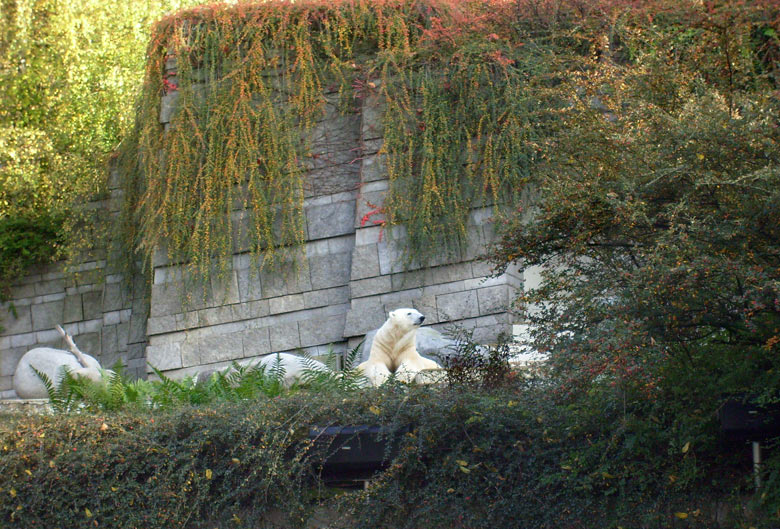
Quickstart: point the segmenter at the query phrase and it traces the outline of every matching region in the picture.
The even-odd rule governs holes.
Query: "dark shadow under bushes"
[[[715,527],[716,510],[729,515],[721,527],[771,527],[770,516],[755,509],[746,514],[739,505],[751,495],[747,453],[719,446],[716,421],[709,417],[679,417],[663,413],[663,406],[625,403],[617,391],[607,390],[576,403],[557,403],[547,383],[524,379],[494,390],[389,387],[358,394],[304,391],[288,396],[151,413],[39,416],[16,420],[13,427],[0,428],[0,527],[226,528],[304,527],[325,504],[332,515],[328,523],[353,528],[501,528]],[[346,493],[325,488],[307,459],[309,425],[376,424],[404,433],[398,457],[365,491]]]

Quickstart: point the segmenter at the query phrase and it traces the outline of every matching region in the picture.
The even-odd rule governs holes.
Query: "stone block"
[[[350,309],[346,317],[344,336],[349,337],[363,335],[369,331],[378,328],[383,324],[387,317],[385,310],[378,297],[371,297],[367,298],[361,298],[352,300]]]
[[[39,331],[35,333],[35,344],[57,344],[61,343],[64,347],[64,342],[59,332],[55,329],[48,329],[50,330]]]
[[[236,303],[240,301],[239,287],[237,279],[237,275],[235,271],[230,271],[226,277],[211,276],[211,289],[214,303],[213,306],[219,306]]]
[[[491,264],[486,261],[478,260],[471,263],[472,267],[472,273],[474,278],[488,277],[492,274],[493,268]]]
[[[349,303],[350,299],[350,291],[349,286],[340,287],[332,288],[327,290],[328,298],[328,305],[332,306],[342,304]]]
[[[346,252],[331,255],[314,257],[310,259],[310,271],[312,288],[316,290],[347,285],[350,279],[351,263],[351,253]]]
[[[29,283],[31,284],[17,285],[11,287],[8,299],[18,300],[24,298],[33,297],[36,295],[35,290],[35,283]]]
[[[361,227],[355,231],[355,246],[360,246],[379,243],[384,237],[384,228],[380,226],[367,225],[366,227]]]
[[[172,332],[179,330],[179,326],[175,315],[166,315],[168,316],[153,317],[148,320],[146,327],[146,331],[150,336]]]
[[[268,327],[252,329],[245,330],[242,336],[244,357],[253,357],[267,354],[271,352],[270,332]]]
[[[84,318],[83,314],[82,299],[81,295],[77,294],[75,295],[69,295],[64,299],[63,322],[66,323],[70,323],[83,320]]]
[[[386,161],[386,155],[382,154],[372,154],[363,157],[360,176],[362,182],[369,182],[381,180],[388,178],[388,171]]]
[[[325,345],[343,341],[343,335],[345,323],[345,315],[338,315],[329,317],[306,320],[299,322],[300,344],[304,347],[308,347],[316,345]]]
[[[196,366],[201,364],[200,349],[199,343],[191,339],[180,342],[180,349],[182,365],[184,367],[189,367]]]
[[[74,341],[83,352],[96,357],[100,356],[102,352],[101,332],[86,332],[73,337]]]
[[[263,295],[267,298],[282,296],[288,294],[287,283],[281,270],[263,270],[260,274]]]
[[[105,312],[113,311],[122,309],[124,304],[125,296],[123,295],[121,283],[112,283],[104,285],[103,294],[103,305],[102,310]]]
[[[2,325],[4,328],[3,335],[11,335],[31,332],[33,329],[31,306],[16,306],[14,311],[9,310],[4,307],[2,310]]]
[[[118,350],[117,325],[107,325],[109,326],[104,326],[101,332],[101,355],[115,354]]]
[[[253,269],[249,268],[244,268],[236,271],[239,293],[239,298],[241,302],[262,299],[263,295],[260,274]]]
[[[249,318],[262,318],[268,316],[270,313],[269,304],[268,300],[260,300],[256,301],[248,302],[249,312]]]
[[[233,321],[233,313],[230,306],[223,306],[204,309],[198,311],[198,321],[200,326],[203,327],[223,324]]]
[[[392,291],[392,280],[390,276],[380,276],[359,280],[354,280],[350,282],[351,294],[352,298],[357,298],[386,293]]]
[[[177,107],[177,101],[180,95],[178,91],[173,91],[161,97],[161,103],[159,119],[160,123],[166,124],[170,122]]]
[[[120,323],[122,320],[122,311],[116,310],[118,311],[107,312],[103,314],[103,325],[112,325]]]
[[[199,345],[200,353],[200,363],[205,364],[241,359],[244,355],[243,350],[242,333],[240,332],[205,337],[201,340]]]
[[[298,326],[298,322],[287,322],[269,327],[270,335],[271,352],[279,352],[298,348],[301,346]]]
[[[151,346],[146,347],[146,358],[148,365],[162,371],[174,369],[178,369],[182,367],[182,363],[180,347],[182,345],[178,342]],[[153,372],[150,368],[148,372]]]
[[[66,288],[66,284],[64,279],[55,279],[47,281],[42,281],[35,284],[35,295],[44,295],[57,293],[64,292]]]
[[[129,322],[123,322],[116,326],[117,338],[117,351],[126,351],[128,346],[129,340],[129,330],[130,326]]]
[[[27,350],[26,346],[17,348],[5,349],[0,352],[0,376],[12,376],[14,373],[19,360]]]
[[[306,208],[306,218],[308,229],[309,239],[313,240],[339,236],[354,233],[355,201],[346,201]]]
[[[85,320],[90,320],[102,317],[102,292],[98,291],[92,291],[90,292],[86,292],[82,294],[82,303],[83,309],[82,313]]]
[[[363,140],[368,140],[382,138],[384,134],[383,115],[383,106],[379,95],[372,95],[364,100],[361,114],[362,118],[361,129],[361,135]]]
[[[476,292],[472,291],[461,292],[441,295],[436,297],[437,308],[442,317],[450,321],[457,320],[479,316],[479,306]]]
[[[376,243],[362,246],[355,246],[352,255],[350,276],[353,281],[373,277],[378,276],[380,271],[378,253]]]
[[[304,308],[308,309],[311,308],[326,306],[329,304],[329,297],[328,290],[314,290],[316,291],[304,292],[303,294]]]
[[[150,316],[154,317],[174,314],[183,312],[182,305],[184,300],[181,288],[181,283],[164,283],[162,284],[152,285]]]
[[[146,338],[146,316],[137,314],[134,312],[131,317],[130,324],[128,342],[134,344],[144,342]]]
[[[503,312],[507,310],[512,300],[510,298],[510,288],[506,285],[499,285],[478,289],[477,292],[479,307],[479,311],[481,315]]]
[[[41,330],[53,328],[55,326],[63,323],[64,300],[34,305],[31,307],[32,315],[33,330]]]
[[[0,399],[11,399],[15,397],[15,391],[11,388],[13,388],[13,377],[9,375],[10,376],[0,376]]]
[[[269,306],[270,314],[277,314],[297,311],[305,308],[303,294],[295,294],[293,295],[283,296],[269,299]]]
[[[32,333],[18,334],[10,337],[10,343],[11,347],[26,347],[34,345],[37,343],[37,338],[36,333]]]
[[[250,307],[248,302],[235,304],[230,306],[232,317],[232,321],[238,321],[247,320],[251,318]]]

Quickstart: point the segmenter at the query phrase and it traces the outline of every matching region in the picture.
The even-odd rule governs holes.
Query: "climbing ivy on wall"
[[[156,248],[165,248],[172,261],[186,263],[193,275],[202,279],[229,269],[233,252],[247,241],[260,266],[287,262],[304,241],[303,216],[305,161],[309,155],[308,132],[323,112],[326,91],[338,91],[341,111],[355,112],[363,98],[376,95],[383,106],[384,146],[391,186],[385,206],[388,224],[407,226],[409,253],[424,260],[444,250],[456,253],[465,240],[468,214],[473,206],[510,204],[526,180],[534,157],[533,139],[544,125],[538,118],[539,96],[533,90],[535,69],[546,68],[535,53],[521,54],[512,20],[517,6],[510,2],[476,2],[390,0],[382,1],[217,4],[182,11],[160,21],[152,34],[135,138],[125,145],[127,197],[123,218],[127,242],[150,258]],[[161,97],[178,94],[177,107],[166,130],[159,122]],[[238,219],[243,214],[249,216],[248,230]],[[175,76],[169,66],[175,60]]]

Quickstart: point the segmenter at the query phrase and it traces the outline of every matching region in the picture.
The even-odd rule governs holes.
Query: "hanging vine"
[[[529,69],[522,66],[510,2],[459,2],[439,0],[388,0],[290,3],[280,2],[204,6],[174,14],[158,23],[148,50],[147,72],[138,110],[138,125],[134,140],[126,142],[126,202],[123,217],[126,242],[149,259],[157,249],[166,249],[170,261],[185,263],[194,276],[205,280],[215,271],[226,272],[237,249],[249,247],[260,267],[287,261],[304,243],[303,208],[305,169],[301,161],[308,155],[307,133],[323,112],[325,87],[337,87],[342,111],[352,111],[361,96],[354,87],[369,87],[384,96],[384,152],[388,160],[390,188],[385,205],[389,224],[406,226],[408,252],[423,261],[442,251],[457,252],[466,237],[468,213],[474,206],[511,204],[527,178],[535,152],[529,145],[538,127],[533,115],[534,98],[523,93]],[[176,109],[167,128],[159,123],[160,98],[177,94]]]

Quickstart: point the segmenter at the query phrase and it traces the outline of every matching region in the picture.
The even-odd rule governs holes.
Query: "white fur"
[[[357,366],[371,382],[377,386],[383,383],[394,373],[397,379],[404,382],[411,382],[420,371],[431,369],[440,369],[439,365],[435,362],[422,357],[418,352],[415,345],[415,341],[417,330],[424,320],[424,316],[415,309],[401,308],[390,312],[388,318],[375,335],[370,351],[368,360]]]

